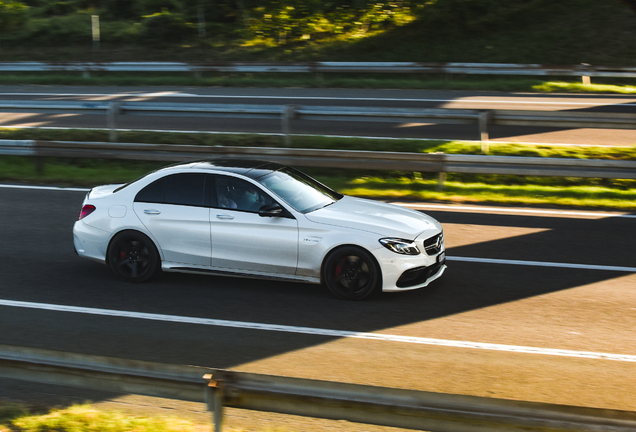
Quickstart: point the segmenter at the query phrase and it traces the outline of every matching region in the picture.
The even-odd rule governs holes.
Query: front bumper
[[[382,291],[387,292],[393,292],[411,290],[425,287],[435,280],[442,276],[447,267],[444,258],[438,262],[438,256],[445,255],[445,251],[443,248],[435,255],[430,256],[425,253],[421,253],[417,255],[405,255],[397,254],[383,247],[383,248],[372,251],[377,260],[380,265],[382,273]]]
[[[402,274],[396,283],[397,288],[406,289],[413,287],[425,286],[433,280],[439,278],[446,268],[445,261],[444,262],[435,264],[430,266],[417,267],[406,271]]]

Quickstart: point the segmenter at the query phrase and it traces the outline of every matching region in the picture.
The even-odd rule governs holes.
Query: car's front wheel
[[[325,262],[323,269],[323,279],[327,287],[336,297],[347,300],[361,300],[369,296],[377,290],[381,281],[381,273],[377,263],[371,254],[365,250],[354,246],[349,246],[338,249],[329,255]]]
[[[114,273],[120,278],[129,282],[142,282],[148,280],[157,272],[160,263],[160,259],[157,251],[152,241],[145,235],[135,231],[125,231],[116,235],[111,242],[108,252],[109,264]]]

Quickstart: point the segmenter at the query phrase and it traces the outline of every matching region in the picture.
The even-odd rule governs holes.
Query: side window
[[[189,174],[178,174],[167,176],[154,182],[147,186],[138,193],[134,201],[138,202],[161,203],[178,205],[199,206],[206,206],[205,191],[206,175],[195,173]]]
[[[247,181],[231,177],[219,176],[216,179],[216,188],[218,203],[218,207],[253,212],[257,212],[262,206],[273,203],[273,199],[266,194],[258,187]]]
[[[164,182],[165,178],[162,178],[150,184],[144,188],[137,194],[135,198],[135,202],[160,203],[164,203]]]
[[[166,177],[165,188],[165,204],[197,206],[204,206],[205,202],[205,174],[178,174]]]

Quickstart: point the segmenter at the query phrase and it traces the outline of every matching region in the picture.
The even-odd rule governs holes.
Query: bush
[[[250,10],[249,23],[251,32],[260,39],[273,41],[282,44],[334,38],[357,37],[368,35],[410,22],[415,18],[412,13],[409,1],[396,2],[392,1],[380,0],[374,2],[360,1],[349,1],[323,2],[315,0],[289,0],[283,3],[275,1],[262,1],[259,6]]]
[[[161,12],[168,12],[172,14],[178,14],[182,12],[182,2],[177,0],[137,0],[133,3],[135,3],[136,10],[139,16],[144,16]]]
[[[23,25],[28,19],[28,6],[20,2],[10,1],[6,2],[4,1],[0,1],[0,32],[7,32]]]
[[[194,34],[194,26],[185,22],[179,14],[172,14],[166,11],[160,13],[156,13],[145,17],[141,23],[140,35],[142,42],[149,44],[174,43],[180,43],[190,37]]]
[[[177,0],[100,0],[103,2],[104,14],[107,19],[138,19],[142,17],[166,10],[167,11],[174,14],[181,13],[183,9],[183,5],[181,1]]]
[[[442,22],[446,23],[452,31],[462,30],[469,31],[482,30],[492,26],[507,26],[510,16],[522,13],[530,8],[539,9],[544,0],[436,0],[420,9],[420,14],[425,21]]]
[[[104,0],[104,18],[117,20],[118,19],[136,19],[140,17],[140,15],[137,11],[137,6],[136,1],[132,0]]]
[[[32,19],[27,22],[22,31],[16,34],[13,39],[17,42],[24,42],[35,43],[48,46],[53,45],[66,46],[70,44],[86,43],[90,44],[92,40],[92,36],[91,19],[90,15],[76,14],[66,16],[56,16],[45,19]]]
[[[124,45],[128,44],[132,45],[138,40],[141,26],[141,24],[133,21],[102,21],[100,25],[101,42],[107,44],[120,44]]]
[[[45,16],[66,15],[70,14],[76,11],[77,7],[75,3],[71,1],[54,1],[56,2],[51,2],[44,7],[43,13]]]

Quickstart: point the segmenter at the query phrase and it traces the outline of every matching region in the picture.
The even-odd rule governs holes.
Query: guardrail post
[[[44,169],[45,161],[43,157],[39,155],[39,150],[38,152],[39,145],[38,141],[32,141],[32,145],[33,151],[34,161],[36,172],[38,175],[42,175],[44,173]]]
[[[214,432],[221,432],[223,424],[223,391],[218,381],[212,380],[212,374],[205,374],[202,379],[208,380],[208,384],[205,389],[205,400],[207,405],[208,411],[212,412],[213,416]]]
[[[479,113],[479,117],[478,119],[480,136],[481,146],[481,150],[483,154],[488,154],[489,150],[488,145],[489,138],[488,127],[491,117],[491,111],[483,111]]]
[[[591,83],[591,77],[588,75],[582,75],[582,84],[585,85],[590,85]],[[587,71],[590,69],[590,64],[586,63],[581,63],[581,68]]]
[[[447,175],[447,173],[445,172],[439,172],[438,174],[438,178],[437,191],[441,191],[440,192],[444,190],[445,183]]]
[[[290,125],[290,121],[295,117],[296,105],[286,105],[283,112],[282,119],[282,129],[284,144],[286,146],[291,146]]]
[[[119,102],[110,102],[107,113],[107,120],[109,131],[109,140],[112,142],[117,142],[116,116],[120,113],[121,109]]]

